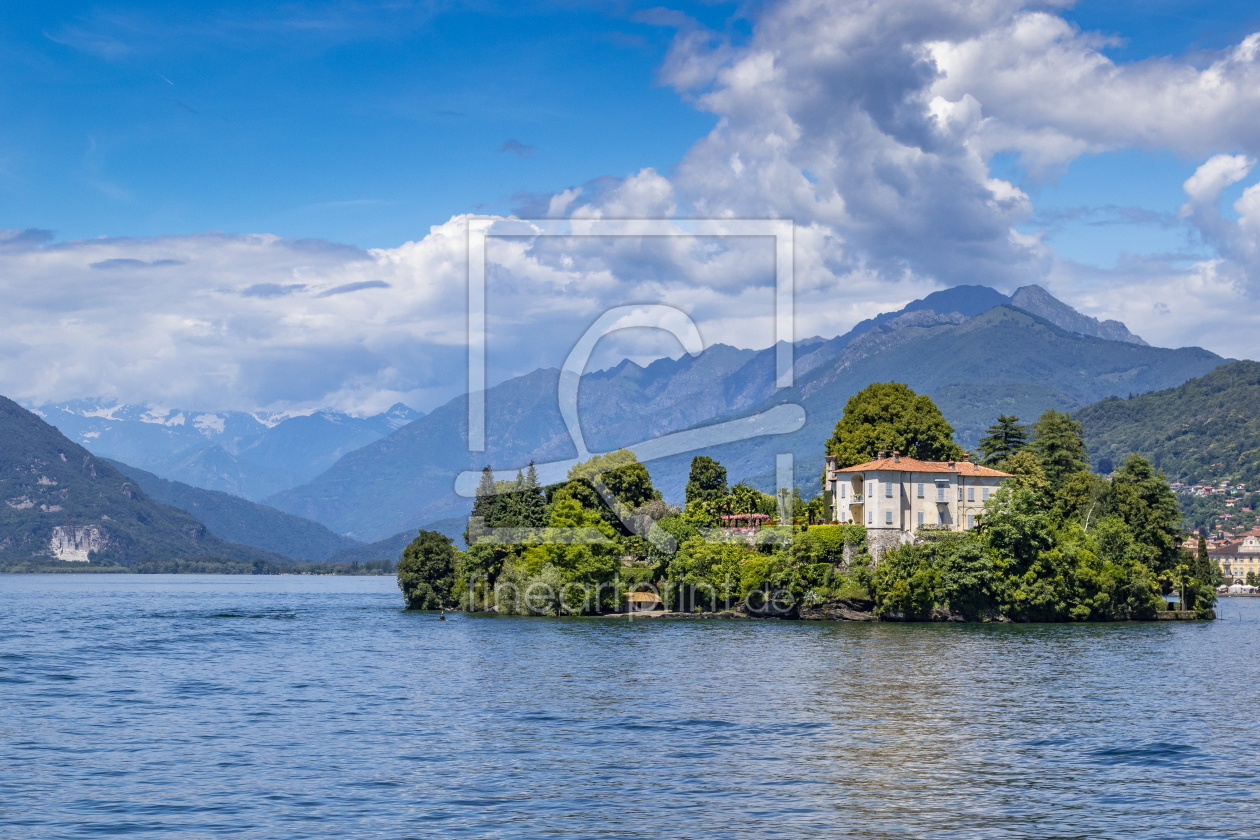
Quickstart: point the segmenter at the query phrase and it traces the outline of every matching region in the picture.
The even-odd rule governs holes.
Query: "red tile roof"
[[[985,467],[970,461],[955,461],[951,467],[950,462],[927,462],[903,456],[895,459],[891,457],[838,469],[838,473],[873,471],[894,471],[957,474],[991,477],[1011,477],[1011,474]]]

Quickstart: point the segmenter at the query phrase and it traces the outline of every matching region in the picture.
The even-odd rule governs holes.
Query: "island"
[[[1079,622],[1213,619],[1221,567],[1183,532],[1177,500],[1165,477],[1142,457],[1133,454],[1107,476],[1090,470],[1080,423],[1066,413],[1048,410],[1030,426],[1001,414],[981,439],[978,453],[965,452],[954,440],[954,430],[931,399],[900,383],[874,383],[849,399],[819,465],[819,492],[807,501],[796,487],[768,493],[744,481],[728,487],[726,468],[708,455],[694,456],[682,508],[664,502],[646,466],[625,449],[594,457],[572,468],[564,482],[541,487],[531,464],[510,481],[495,481],[489,465],[483,473],[461,552],[445,535],[422,530],[399,559],[398,582],[408,610],[452,609],[510,615],[984,622]]]

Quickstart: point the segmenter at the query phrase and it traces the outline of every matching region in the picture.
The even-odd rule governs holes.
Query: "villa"
[[[987,501],[1011,475],[970,461],[968,454],[960,461],[928,462],[900,456],[899,451],[880,451],[878,460],[838,469],[836,456],[826,457],[827,489],[838,521],[864,524],[867,529],[869,547],[874,557],[899,544],[912,542],[919,531],[940,530],[960,531],[974,527]]]
[[[1209,557],[1220,565],[1223,575],[1227,582],[1245,582],[1247,572],[1260,573],[1260,538],[1255,535],[1246,535],[1241,543],[1223,544],[1208,548]]]

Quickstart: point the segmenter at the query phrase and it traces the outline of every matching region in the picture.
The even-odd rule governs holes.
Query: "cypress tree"
[[[1200,581],[1207,583],[1212,582],[1211,563],[1204,536],[1199,534],[1197,544],[1197,550],[1193,567],[1193,576]]]

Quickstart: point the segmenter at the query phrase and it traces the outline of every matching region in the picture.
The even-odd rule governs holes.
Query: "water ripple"
[[[402,612],[392,578],[284,578],[7,576],[0,589],[0,838],[162,837],[325,838],[467,837],[894,838],[1228,838],[1257,836],[1249,802],[1260,773],[1251,711],[1260,663],[1241,653],[1205,681],[1200,663],[1206,651],[1250,651],[1260,639],[1260,603],[1230,601],[1225,623],[1065,626],[964,626],[766,622],[633,622],[452,616],[446,623]]]

